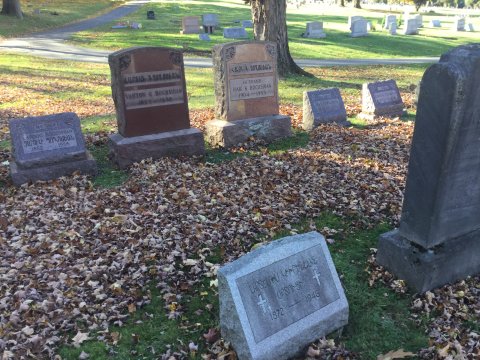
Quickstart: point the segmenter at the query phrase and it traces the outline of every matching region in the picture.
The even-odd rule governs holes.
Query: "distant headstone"
[[[198,16],[188,16],[182,18],[182,27],[181,34],[199,34],[200,32],[200,20]]]
[[[354,21],[361,20],[366,20],[361,16],[350,16],[348,19],[348,26],[351,31],[352,29],[352,25]]]
[[[239,39],[248,38],[248,35],[244,27],[233,27],[229,28],[224,28],[223,34],[225,39],[226,38]]]
[[[307,22],[306,27],[306,31],[304,36],[307,38],[325,38],[326,36],[323,29],[323,22],[320,22],[316,21],[314,22]]]
[[[203,41],[210,41],[211,39],[209,35],[210,34],[205,33],[203,34],[199,34],[199,39]]]
[[[34,9],[33,14],[36,15],[40,15],[41,14],[41,10],[37,8],[38,9]]]
[[[203,22],[203,26],[205,33],[212,34],[219,23],[217,14],[204,14],[202,18]]]
[[[414,17],[414,18],[417,22],[417,28],[419,28],[423,27],[423,19],[422,15],[418,14],[417,13]]]
[[[378,245],[377,261],[418,292],[422,292],[480,273],[480,169],[480,101],[480,44],[459,46],[443,55],[438,63],[428,68],[422,79],[412,144],[403,206],[399,229],[383,234]]]
[[[207,122],[206,133],[207,141],[214,146],[232,147],[244,142],[252,136],[269,142],[279,138],[291,136],[291,119],[287,116],[279,115],[277,63],[277,47],[275,43],[269,42],[255,42],[245,41],[218,45],[213,48],[213,56],[216,104],[215,113],[217,119]]]
[[[368,22],[364,19],[363,18],[358,20],[353,21],[352,25],[351,26],[351,37],[360,37],[367,36],[368,34]]]
[[[430,21],[430,26],[433,27],[441,27],[441,21],[437,19],[434,19]]]
[[[243,20],[241,21],[242,27],[247,28],[253,28],[253,24],[252,20]]]
[[[372,31],[372,23],[369,21],[367,21],[367,30],[368,32]]]
[[[140,29],[142,28],[142,24],[141,23],[133,22],[130,24],[130,28],[135,29]]]
[[[463,17],[457,17],[454,19],[453,30],[456,31],[465,31],[465,18]]]
[[[220,325],[222,337],[232,345],[240,359],[255,360],[275,359],[280,360],[290,359],[304,352],[306,345],[348,324],[348,303],[325,241],[322,235],[314,232],[286,237],[261,247],[222,267],[218,272],[219,301],[220,305]]]
[[[324,123],[336,123],[345,126],[351,125],[347,120],[347,116],[344,104],[340,92],[338,88],[330,88],[326,89],[311,91],[305,91],[303,95],[303,118],[302,127],[306,130],[310,130]]]
[[[406,20],[404,24],[403,34],[406,35],[414,35],[418,34],[418,23],[417,19],[413,18],[406,19]]]
[[[389,29],[389,34],[392,35],[397,35],[397,24],[396,22],[392,22],[390,25],[388,31]]]
[[[149,10],[148,12],[147,10],[147,20],[154,20],[155,18],[155,12],[153,10]]]
[[[395,117],[404,115],[404,105],[397,86],[395,80],[385,80],[387,81],[382,81],[370,83],[364,83],[362,89],[362,112],[359,117],[369,120],[373,119],[378,116]]]
[[[190,128],[187,94],[185,83],[183,57],[181,52],[173,49],[157,47],[135,47],[110,54],[109,59],[112,82],[112,94],[116,108],[118,128],[118,134],[111,135],[109,144],[114,162],[122,168],[148,157],[157,158],[165,156],[194,155],[199,155],[204,153],[203,135],[198,129]]]
[[[12,142],[12,154],[13,160],[10,164],[10,171],[13,182],[17,186],[31,181],[50,180],[71,174],[78,171],[83,174],[89,174],[93,175],[97,173],[97,168],[95,160],[85,148],[85,144],[80,125],[80,120],[75,113],[63,113],[52,115],[9,120],[9,126]]]
[[[475,29],[473,24],[472,23],[468,23],[467,26],[467,31],[471,32],[475,32]]]
[[[397,20],[396,15],[390,14],[389,14],[385,16],[384,28],[386,29],[390,29],[391,24],[394,23],[396,24]]]

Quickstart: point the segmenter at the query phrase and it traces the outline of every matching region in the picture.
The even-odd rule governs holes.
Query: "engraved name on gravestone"
[[[336,122],[342,125],[349,125],[350,123],[346,120],[347,116],[344,104],[340,92],[338,88],[332,88],[328,89],[325,89],[313,91],[308,91],[304,92],[303,111],[303,118],[302,125],[305,130],[310,130],[322,123]]]
[[[345,325],[348,321],[348,305],[324,239],[320,234],[312,232],[278,240],[258,249],[227,265],[219,270],[220,324],[223,337],[232,343],[240,359],[287,359],[297,354],[311,341],[327,334]]]
[[[404,105],[397,86],[394,80],[383,81],[363,84],[362,91],[362,112],[359,117],[367,118],[371,118],[375,116],[400,116],[404,114]]]
[[[109,56],[112,79],[112,92],[116,108],[119,133],[125,137],[138,136],[190,128],[182,52],[176,50],[157,47],[139,47],[118,51]]]
[[[9,127],[12,140],[12,150],[13,160],[10,164],[10,168],[13,182],[17,185],[30,181],[54,179],[78,171],[83,174],[97,174],[96,162],[86,150],[83,136],[80,126],[80,120],[75,113],[62,113],[52,115],[19,119],[13,119],[9,121]]]

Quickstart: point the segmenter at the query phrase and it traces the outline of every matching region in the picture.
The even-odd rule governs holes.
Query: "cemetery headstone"
[[[397,24],[396,22],[392,22],[390,25],[388,31],[389,29],[389,34],[392,35],[396,35],[397,33]]]
[[[363,18],[358,20],[353,21],[352,25],[351,26],[351,37],[361,37],[366,36],[368,35],[368,31],[367,26],[368,28],[368,22],[364,19]]]
[[[468,23],[467,26],[467,30],[470,32],[475,32],[475,29],[473,24],[472,23]]]
[[[463,17],[456,17],[454,20],[453,30],[456,31],[465,31],[465,18]]]
[[[248,35],[244,27],[233,27],[229,28],[224,28],[223,34],[225,39],[226,38],[239,39],[248,38]]]
[[[480,126],[480,81],[480,44],[459,46],[441,56],[440,62],[427,69],[421,81],[419,98],[400,225],[399,229],[381,235],[378,246],[377,261],[418,292],[423,292],[480,272],[480,178]]]
[[[307,38],[323,38],[327,37],[323,29],[323,22],[320,22],[317,21],[313,22],[307,22],[306,27],[306,31],[304,36]]]
[[[259,248],[220,268],[218,274],[220,313],[220,327],[223,338],[232,344],[241,360],[262,360],[267,359],[286,360],[300,354],[309,343],[347,325],[349,312],[348,303],[324,238],[319,233],[311,232],[305,234],[286,237]]]
[[[247,28],[253,28],[253,24],[252,20],[242,20],[242,27]]]
[[[359,117],[369,120],[371,120],[378,116],[395,117],[404,115],[404,105],[397,86],[395,80],[385,80],[387,81],[382,81],[370,83],[364,83],[362,89],[362,112]]]
[[[305,91],[303,95],[303,118],[302,127],[306,130],[311,130],[321,124],[326,123],[336,123],[340,125],[347,126],[351,124],[347,120],[347,116],[342,97],[338,88],[331,88],[312,91]]]
[[[291,135],[291,119],[287,116],[279,115],[277,63],[277,47],[275,43],[267,42],[244,41],[218,45],[213,48],[214,79],[216,103],[215,114],[217,119],[207,122],[206,133],[207,140],[214,146],[232,147],[244,142],[252,136],[268,142]]]
[[[417,19],[413,18],[411,18],[405,20],[403,34],[406,35],[414,35],[418,34],[418,23]]]
[[[147,10],[147,20],[154,20],[155,18],[155,12],[153,10],[149,10],[148,12]]]
[[[40,15],[41,14],[41,10],[37,8],[38,9],[34,9],[33,14],[36,15]]]
[[[217,14],[204,14],[202,17],[204,31],[209,34],[212,34],[215,28],[218,27],[219,22]]]
[[[361,16],[350,16],[348,19],[348,26],[350,30],[352,30],[352,26],[354,21],[360,20],[363,19],[363,20],[365,19]]]
[[[396,24],[397,20],[396,15],[390,14],[389,14],[385,16],[384,28],[386,29],[390,29],[391,24],[394,23]]]
[[[199,39],[203,41],[209,41],[211,40],[209,34],[205,33],[203,34],[199,34]]]
[[[200,20],[198,16],[188,16],[182,18],[182,27],[181,34],[199,34],[200,32]]]
[[[109,144],[112,158],[117,165],[122,168],[148,157],[157,158],[165,156],[194,155],[200,155],[204,153],[203,135],[198,129],[190,128],[188,104],[184,72],[183,56],[181,52],[173,49],[157,47],[136,47],[115,52],[109,55],[112,83],[112,94],[116,109],[118,128],[118,134],[111,135]]]
[[[417,28],[419,28],[423,27],[423,19],[422,15],[418,14],[414,16],[414,18],[417,22]]]
[[[9,120],[9,126],[12,142],[12,154],[13,160],[10,164],[10,171],[13,183],[18,186],[30,181],[51,180],[77,172],[94,175],[98,172],[96,162],[91,155],[85,148],[85,144],[80,125],[80,120],[75,113],[61,113],[52,115],[15,119]]]
[[[441,27],[441,21],[437,19],[434,19],[430,21],[430,26],[433,27]]]

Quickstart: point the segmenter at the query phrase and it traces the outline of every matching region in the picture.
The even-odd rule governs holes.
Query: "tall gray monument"
[[[472,44],[458,47],[443,55],[439,63],[431,66],[425,73],[421,82],[420,93],[401,220],[399,229],[384,234],[380,237],[377,261],[405,281],[419,293],[480,272],[480,49],[480,44]]]

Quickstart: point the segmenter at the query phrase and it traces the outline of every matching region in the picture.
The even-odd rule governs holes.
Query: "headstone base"
[[[357,115],[357,118],[362,119],[368,121],[372,121],[379,118],[380,117],[387,117],[392,118],[405,116],[408,112],[404,109],[400,110],[397,110],[389,112],[384,112],[376,114],[374,113],[365,113],[363,112]]]
[[[456,239],[450,240],[431,249],[425,249],[401,236],[397,229],[380,235],[377,256],[377,262],[393,273],[397,277],[406,281],[408,286],[418,292],[422,293],[449,283],[480,273],[480,262],[478,258],[480,251],[480,229]]]
[[[282,115],[273,115],[233,121],[227,121],[215,119],[206,123],[206,140],[214,147],[220,147],[229,148],[245,142],[251,137],[264,140],[268,143],[278,139],[288,137],[292,135],[291,126],[291,121],[290,117]]]
[[[110,159],[121,168],[125,168],[134,163],[150,157],[156,159],[163,157],[170,156],[174,157],[179,156],[185,156],[204,155],[205,151],[204,141],[202,132],[195,128],[174,131],[134,137],[124,137],[118,133],[109,136]]]
[[[23,168],[14,161],[10,162],[10,171],[13,183],[18,186],[28,182],[53,180],[62,176],[68,176],[77,171],[85,175],[96,175],[98,171],[96,162],[90,153],[86,151],[86,158],[79,160],[64,162],[36,167]]]

